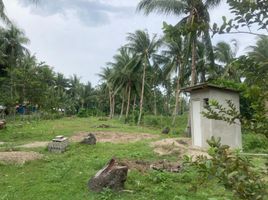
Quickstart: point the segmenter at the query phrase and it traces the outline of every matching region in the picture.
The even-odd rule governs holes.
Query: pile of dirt
[[[94,126],[94,128],[115,128],[113,126],[106,124],[101,124],[97,126]]]
[[[153,142],[149,145],[154,148],[154,152],[160,155],[178,155],[182,156],[184,155],[193,156],[193,158],[194,158],[199,155],[203,155],[208,157],[208,155],[204,149],[198,148],[192,146],[192,143],[190,138],[168,138],[170,139],[165,139],[154,142]]]
[[[158,135],[154,135],[145,133],[133,133],[115,132],[110,131],[108,132],[93,132],[93,133],[97,139],[97,143],[100,142],[120,143],[124,143],[135,142],[146,139],[153,139],[159,137]],[[78,133],[70,137],[70,141],[75,142],[81,142],[88,134],[89,133],[81,132],[83,133]]]
[[[43,147],[47,147],[49,142],[45,141],[37,141],[30,143],[18,146],[18,147],[25,148],[34,148]]]
[[[16,151],[13,151],[9,152],[0,152],[0,162],[3,161],[5,163],[24,164],[25,162],[35,160],[40,159],[44,156],[43,155],[35,152],[30,152]]]
[[[123,160],[119,162],[121,165],[125,165],[126,166],[131,170],[136,170],[143,173],[144,172],[150,169],[160,171],[175,172],[173,173],[179,172],[181,168],[181,164],[177,162],[173,162],[165,160],[158,161],[152,162],[140,160]]]

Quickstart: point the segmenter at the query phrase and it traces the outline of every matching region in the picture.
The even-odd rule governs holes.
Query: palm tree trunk
[[[144,92],[145,82],[146,68],[147,56],[145,56],[144,66],[143,71],[142,84],[142,88],[140,102],[140,111],[137,125],[139,126],[141,122],[142,113],[143,109],[143,104]]]
[[[136,98],[137,98],[136,94],[135,94],[133,102],[133,113],[134,113],[136,106]]]
[[[194,86],[196,83],[196,38],[193,38],[192,45],[192,58],[191,73],[191,86]]]
[[[112,98],[112,119],[114,117],[115,111],[115,96],[113,93]]]
[[[179,99],[181,85],[180,87],[180,76],[182,76],[181,72],[180,71],[182,70],[178,70],[177,81],[177,85],[175,93],[176,93],[175,96],[175,109],[174,107],[173,117],[172,126],[176,125],[175,124],[176,117],[178,113]]]
[[[196,83],[196,38],[193,38],[192,45],[192,60],[191,77],[191,86],[194,86]],[[187,121],[186,135],[189,137],[191,137],[191,98],[190,100],[189,110],[188,123]]]
[[[126,113],[126,120],[128,117],[130,105],[131,89],[131,87],[129,83],[128,90],[128,99]]]
[[[156,117],[157,113],[157,108],[156,95],[156,89],[154,86],[154,114]]]
[[[111,120],[112,116],[112,96],[111,91],[109,91],[109,95],[110,107],[110,113],[109,117]]]
[[[121,110],[119,118],[120,120],[122,118],[124,111],[124,107],[125,97],[123,93],[122,101]]]

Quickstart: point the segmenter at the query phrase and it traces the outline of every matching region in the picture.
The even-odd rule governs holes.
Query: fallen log
[[[113,190],[115,191],[119,191],[124,189],[124,184],[127,178],[128,167],[126,166],[121,166],[114,160],[116,159],[111,159],[107,165],[104,168],[97,172],[97,173],[94,177],[89,180],[88,185],[89,189],[93,191],[98,192],[102,191],[104,188],[108,188]]]

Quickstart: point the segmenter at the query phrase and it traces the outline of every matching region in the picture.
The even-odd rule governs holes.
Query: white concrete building
[[[182,89],[182,91],[190,93],[191,128],[193,146],[204,147],[208,147],[206,140],[211,138],[212,136],[221,138],[221,143],[227,145],[228,145],[232,148],[242,148],[241,127],[239,124],[233,124],[231,125],[224,121],[205,118],[201,113],[204,109],[204,107],[210,99],[214,99],[218,101],[221,105],[225,106],[227,105],[226,100],[231,100],[239,111],[240,104],[239,103],[239,95],[238,91],[210,84],[205,83],[194,86]]]

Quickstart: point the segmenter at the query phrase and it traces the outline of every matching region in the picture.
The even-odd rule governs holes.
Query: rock
[[[96,143],[96,137],[91,133],[89,133],[81,142],[82,144],[95,145]]]
[[[126,166],[121,166],[114,160],[116,159],[111,159],[107,165],[97,173],[94,177],[89,180],[88,185],[89,189],[93,191],[98,192],[102,191],[104,188],[108,188],[113,190],[115,191],[119,191],[124,189],[124,184],[127,178],[128,167]]]
[[[6,121],[4,120],[0,120],[0,129],[2,129],[6,127]]]
[[[162,134],[168,134],[170,132],[170,128],[169,127],[165,127],[162,131]]]

